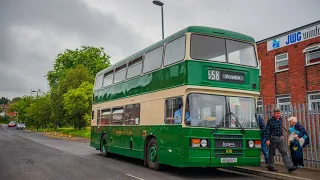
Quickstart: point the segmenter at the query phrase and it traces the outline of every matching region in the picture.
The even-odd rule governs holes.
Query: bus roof
[[[255,41],[253,37],[240,33],[223,29],[201,26],[189,26],[169,36],[162,40],[157,42],[142,50],[126,58],[107,68],[97,73],[97,77],[98,76],[105,73],[105,72],[109,72],[115,68],[123,65],[130,61],[134,60],[142,56],[143,54],[148,52],[154,49],[183,35],[188,32],[195,33],[200,33],[217,36],[246,41],[250,42],[255,43]]]

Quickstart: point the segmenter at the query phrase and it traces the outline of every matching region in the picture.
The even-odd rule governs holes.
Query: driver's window
[[[165,123],[168,124],[181,124],[182,120],[181,121],[182,113],[182,105],[183,107],[182,98],[180,97],[173,97],[175,98],[170,98],[165,100]]]

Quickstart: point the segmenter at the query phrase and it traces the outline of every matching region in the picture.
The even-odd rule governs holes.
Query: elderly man
[[[289,130],[290,135],[289,142],[290,140],[289,144],[291,153],[291,156],[293,164],[299,168],[301,168],[304,166],[303,153],[303,148],[307,146],[309,143],[309,138],[307,133],[304,127],[298,122],[296,117],[290,117],[288,120],[291,126]]]
[[[266,135],[266,143],[268,147],[269,145],[269,156],[268,165],[269,163],[268,170],[271,171],[277,171],[274,167],[274,158],[277,148],[280,153],[283,159],[283,161],[287,168],[289,172],[291,172],[297,169],[291,162],[285,149],[286,147],[285,143],[284,142],[284,138],[282,128],[282,122],[281,113],[280,109],[277,108],[273,110],[274,114],[267,122],[266,129],[265,137]]]

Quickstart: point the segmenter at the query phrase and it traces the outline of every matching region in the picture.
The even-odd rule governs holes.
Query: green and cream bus
[[[259,69],[255,41],[252,37],[239,33],[221,29],[197,26],[192,26],[184,29],[97,73],[95,81],[92,114],[90,146],[100,151],[105,156],[112,153],[144,160],[144,164],[155,171],[163,164],[178,167],[216,167],[239,166],[260,166],[260,152],[261,148],[260,131],[256,118],[256,104],[260,91]]]

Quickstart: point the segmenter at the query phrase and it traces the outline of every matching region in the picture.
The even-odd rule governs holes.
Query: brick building
[[[320,108],[320,21],[318,21],[313,23],[285,32],[257,42],[258,58],[260,62],[261,96],[258,101],[258,105],[276,104],[279,108],[292,110],[289,105],[305,103],[310,110],[316,107]]]

